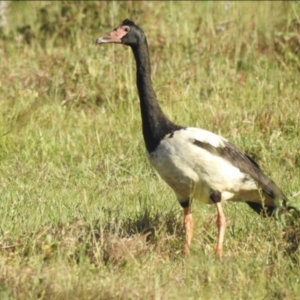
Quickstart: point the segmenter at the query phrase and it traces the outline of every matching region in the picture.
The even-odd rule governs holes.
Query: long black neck
[[[147,42],[145,38],[144,41],[132,47],[136,62],[136,72],[137,86],[139,95],[141,112],[143,133],[145,143],[148,153],[153,152],[159,144],[162,139],[169,133],[171,133],[175,130],[181,129],[182,127],[176,125],[167,118],[161,109],[159,105],[152,85],[150,63]]]

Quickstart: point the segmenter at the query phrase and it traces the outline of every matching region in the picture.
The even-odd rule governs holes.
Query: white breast
[[[187,128],[175,132],[171,135],[166,136],[154,152],[148,154],[149,161],[159,174],[175,192],[179,200],[183,201],[193,198],[201,201],[207,203],[211,202],[209,195],[211,189],[216,190],[222,193],[222,200],[226,200],[231,198],[240,190],[253,190],[257,189],[255,182],[237,168],[216,153],[212,153],[201,147],[194,144],[195,140],[197,140],[217,148],[223,147],[226,140],[220,136],[204,130],[196,128]],[[249,180],[243,180],[247,177]]]

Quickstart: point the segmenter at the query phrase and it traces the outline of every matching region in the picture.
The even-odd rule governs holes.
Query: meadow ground
[[[266,299],[298,299],[300,288],[300,221],[291,217],[284,220],[264,219],[254,213],[244,204],[229,203],[224,206],[228,221],[223,262],[217,259],[214,252],[216,241],[215,208],[194,202],[195,235],[190,256],[183,259],[181,252],[183,238],[182,211],[169,187],[160,179],[146,161],[135,81],[135,65],[130,48],[118,45],[95,46],[95,39],[115,27],[125,18],[130,18],[143,28],[148,38],[152,65],[152,79],[162,108],[171,119],[180,124],[204,128],[224,136],[252,156],[295,203],[299,203],[300,159],[300,97],[299,82],[300,60],[300,3],[296,1],[276,2],[151,2],[147,1],[109,2],[12,2],[7,15],[8,25],[0,30],[0,195],[0,299]]]

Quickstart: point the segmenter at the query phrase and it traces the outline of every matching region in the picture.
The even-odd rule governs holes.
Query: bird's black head
[[[104,36],[99,38],[96,40],[96,44],[109,43],[119,43],[124,44],[130,46],[134,46],[138,44],[141,40],[145,38],[143,31],[132,21],[128,19],[125,19],[121,24],[121,25],[116,28],[112,31]]]

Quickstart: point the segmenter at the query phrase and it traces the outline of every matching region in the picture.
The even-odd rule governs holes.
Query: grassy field
[[[0,225],[0,299],[258,299],[298,299],[300,287],[300,221],[289,217],[284,222],[261,218],[243,204],[227,203],[224,207],[228,222],[225,240],[225,257],[221,262],[214,253],[216,241],[215,207],[193,203],[195,233],[190,256],[185,258],[180,255],[184,236],[182,228],[182,211],[169,187],[161,180],[147,162],[142,134],[138,99],[135,84],[135,66],[131,49],[120,45],[95,46],[94,39],[116,27],[124,18],[130,18],[142,27],[147,35],[151,58],[153,83],[162,108],[171,119],[179,124],[204,128],[224,136],[255,158],[262,168],[297,205],[300,201],[299,189],[300,173],[300,81],[300,3],[295,1],[279,2],[151,2],[147,1],[109,2],[12,2],[7,17],[8,25],[0,30]]]

